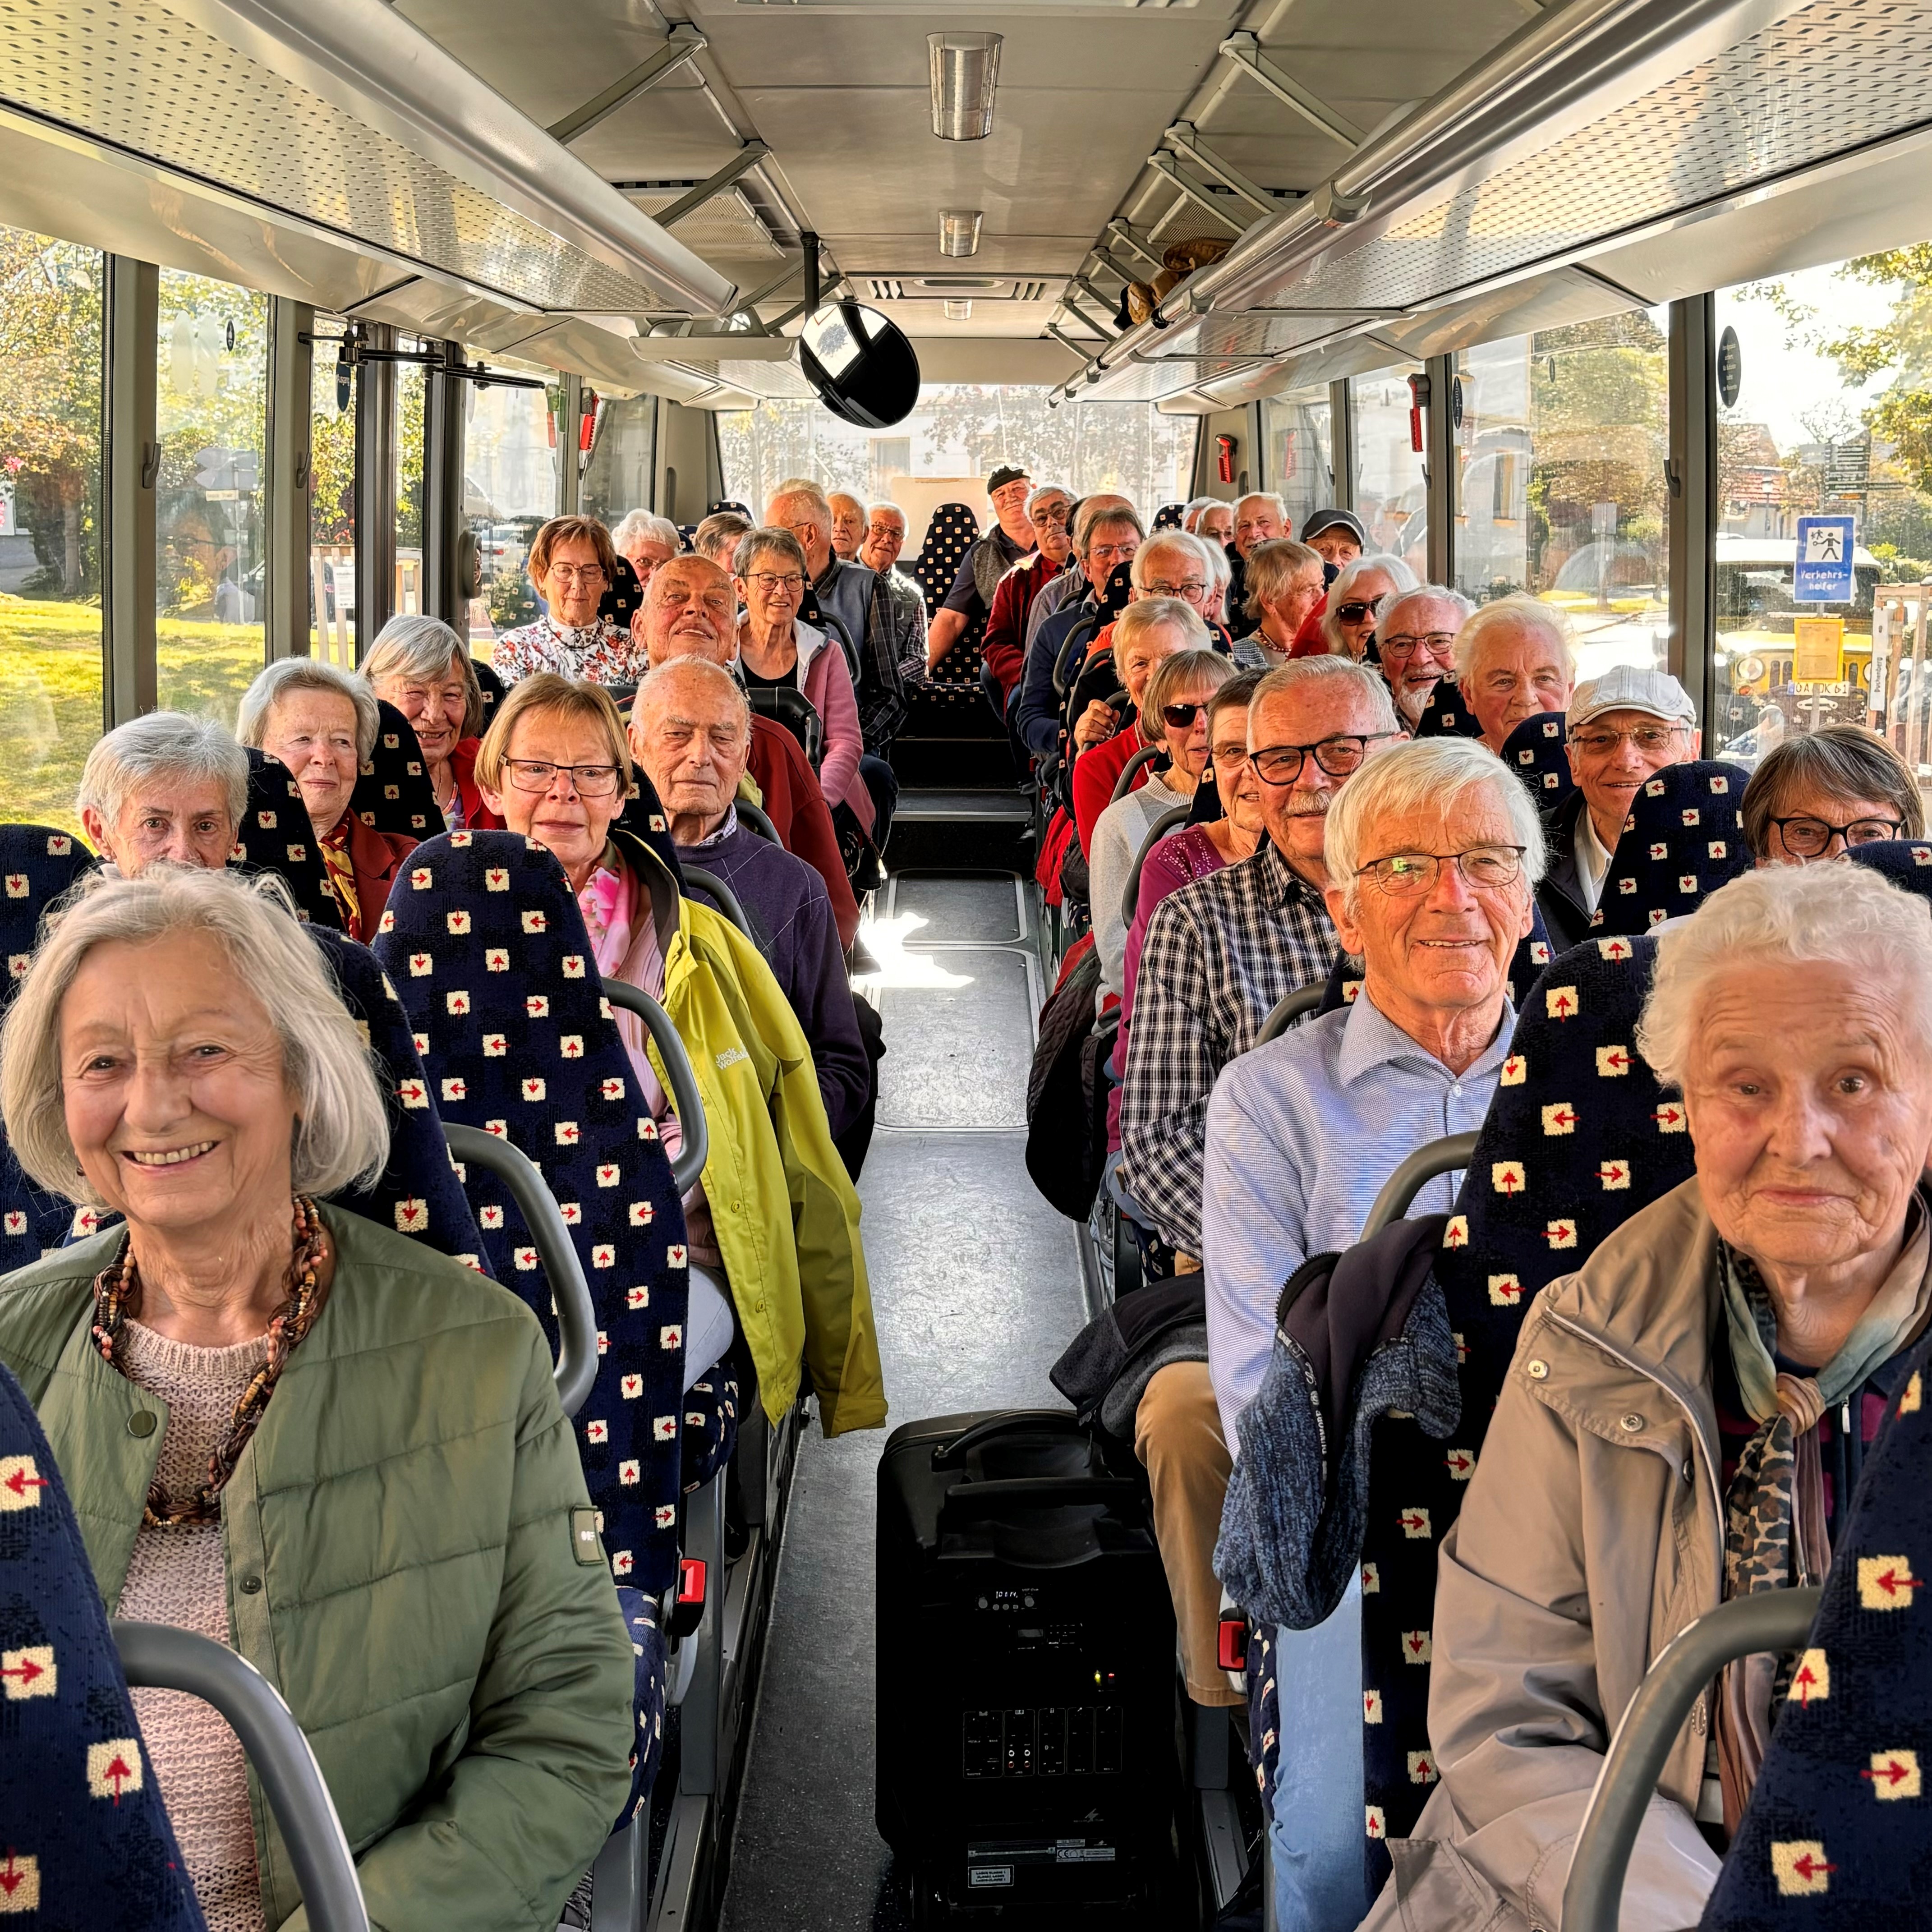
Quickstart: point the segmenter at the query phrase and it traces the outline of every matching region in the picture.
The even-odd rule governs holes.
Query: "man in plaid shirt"
[[[1262,680],[1250,704],[1248,741],[1259,788],[1265,836],[1252,856],[1183,887],[1157,907],[1149,924],[1138,968],[1121,1110],[1122,1183],[1174,1253],[1178,1273],[1199,1270],[1206,1120],[1210,1097],[1222,1068],[1253,1045],[1270,1010],[1286,993],[1328,976],[1338,945],[1322,897],[1324,817],[1340,788],[1364,761],[1402,740],[1387,686],[1374,670],[1335,656],[1294,660]],[[1211,1560],[1231,1466],[1204,1358],[1168,1363],[1149,1380],[1136,1412],[1136,1450],[1149,1472],[1156,1532],[1175,1603],[1190,1696],[1205,1705],[1237,1701],[1214,1665],[1220,1594]]]

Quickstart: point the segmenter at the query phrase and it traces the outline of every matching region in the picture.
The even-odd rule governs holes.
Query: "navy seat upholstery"
[[[1542,1286],[1582,1266],[1598,1245],[1630,1216],[1690,1176],[1693,1152],[1682,1103],[1664,1094],[1635,1050],[1634,1033],[1654,962],[1655,940],[1621,937],[1591,940],[1556,958],[1527,992],[1498,1090],[1479,1135],[1435,1268],[1460,1357],[1462,1426],[1448,1445],[1426,1436],[1415,1421],[1385,1416],[1374,1429],[1363,1562],[1363,1666],[1368,1880],[1378,1889],[1390,1869],[1383,1839],[1409,1832],[1436,1778],[1427,1729],[1430,1642],[1439,1544],[1458,1512],[1528,1308]]]
[[[1501,754],[1504,761],[1531,791],[1540,812],[1547,812],[1558,805],[1576,788],[1566,751],[1567,713],[1545,711],[1523,719],[1510,734]]]
[[[55,827],[33,824],[0,824],[0,875],[4,875],[4,896],[0,896],[0,940],[9,969],[0,989],[0,1014],[10,1005],[38,943],[40,922],[47,908],[96,866],[95,857],[80,839]],[[64,1198],[46,1194],[30,1183],[13,1157],[0,1127],[0,1273],[37,1261],[44,1249],[59,1244],[71,1210]]]
[[[112,1925],[118,1932],[206,1932],[139,1729],[124,1677],[71,1506],[45,1435],[17,1382],[0,1366],[0,1916],[19,1915],[21,1924],[46,1928]]]
[[[507,832],[460,832],[432,838],[412,855],[382,920],[374,949],[408,1009],[440,1112],[447,1118],[503,1136],[539,1166],[576,1243],[596,1306],[600,1351],[596,1380],[573,1425],[614,1580],[656,1596],[676,1575],[683,1343],[688,1288],[683,1214],[654,1122],[640,1107],[633,1070],[606,1004],[582,916],[560,864],[536,843]],[[479,1225],[488,1271],[531,1304],[555,1352],[557,1325],[536,1250],[512,1197],[494,1175],[470,1171],[462,1178]]]
[[[1932,1574],[1932,1495],[1924,1477],[1932,1454],[1932,1412],[1925,1399],[1932,1372],[1932,1338],[1914,1349],[1881,1434],[1870,1450],[1846,1521],[1836,1534],[1822,1600],[1748,1804],[1700,1923],[1705,1932],[1760,1932],[1802,1925],[1808,1932],[1839,1932],[1879,1925],[1924,1925],[1932,1916],[1932,1816],[1922,1783],[1932,1748],[1932,1622],[1916,1590]]]
[[[750,518],[752,514],[746,506],[734,500],[722,500],[711,502],[706,514],[710,515],[728,512],[733,512]]]
[[[1743,767],[1720,761],[1700,761],[1660,770],[1639,788],[1612,856],[1591,924],[1594,933],[1608,935],[1641,934],[1670,917],[1694,911],[1708,894],[1754,865],[1742,833],[1740,802],[1750,775]]]
[[[637,1724],[631,1790],[616,1826],[620,1828],[637,1816],[649,1796],[662,1757],[664,1738],[666,1694],[666,1646],[657,1599],[632,1586],[619,1586],[616,1592],[620,1607],[632,1641],[634,1658],[633,1702]]]
[[[1180,530],[1183,526],[1186,508],[1183,504],[1170,502],[1162,506],[1156,513],[1152,527],[1156,530]]]
[[[695,1381],[685,1397],[682,1486],[689,1494],[712,1480],[729,1460],[736,1444],[738,1419],[743,1402],[742,1390],[754,1380],[747,1346],[740,1335],[723,1359]]]
[[[906,567],[925,592],[928,620],[936,614],[955,580],[966,552],[980,534],[974,512],[965,504],[953,502],[940,505],[933,511],[920,552]]]
[[[487,732],[494,718],[496,706],[505,694],[506,688],[490,663],[472,658],[472,668],[478,682],[481,699],[482,716],[478,736]]]
[[[1873,842],[1852,849],[1847,855],[1852,861],[1880,872],[1901,889],[1921,896],[1932,898],[1932,841],[1900,839]]]
[[[616,574],[605,590],[599,605],[599,615],[627,626],[643,602],[643,586],[630,562],[620,555],[617,556]],[[688,549],[690,531],[683,530],[686,547]]]
[[[1463,702],[1458,684],[1446,676],[1437,681],[1414,727],[1413,734],[1418,739],[1439,735],[1458,735],[1479,738],[1481,730],[1473,713]]]
[[[444,820],[414,730],[398,708],[379,698],[379,728],[370,758],[362,762],[349,806],[364,824],[377,830],[421,840],[442,829]]]
[[[232,855],[254,869],[276,872],[288,884],[302,918],[339,931],[341,920],[299,788],[286,767],[253,747],[248,748],[250,770],[248,802]]]

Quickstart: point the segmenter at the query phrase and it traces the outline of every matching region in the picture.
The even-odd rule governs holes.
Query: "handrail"
[[[1090,641],[1096,628],[1094,615],[1090,614],[1075,622],[1056,653],[1053,675],[1053,685],[1056,698],[1064,700],[1071,685],[1070,671],[1072,654],[1077,647]]]
[[[1279,1037],[1294,1020],[1318,1007],[1326,994],[1326,981],[1317,981],[1295,989],[1282,997],[1270,1010],[1257,1036],[1256,1046],[1264,1045]]]
[[[658,1048],[669,1081],[671,1100],[680,1124],[682,1142],[678,1155],[670,1162],[672,1177],[680,1196],[688,1192],[700,1177],[709,1153],[708,1124],[701,1095],[687,1050],[669,1016],[653,998],[630,983],[606,976],[602,982],[604,995],[612,1005],[630,1011],[642,1020]]]
[[[186,1692],[214,1707],[237,1735],[283,1835],[302,1895],[308,1923],[316,1932],[370,1932],[370,1922],[352,1857],[332,1800],[306,1737],[278,1690],[245,1658],[226,1646],[179,1627],[142,1622],[115,1620],[110,1628],[130,1686]]]
[[[694,887],[714,899],[725,917],[747,938],[753,937],[743,905],[732,887],[721,877],[709,869],[684,862],[682,866],[686,885]]]
[[[1124,922],[1130,928],[1137,914],[1138,892],[1144,864],[1153,848],[1178,826],[1184,824],[1191,813],[1191,804],[1181,804],[1167,808],[1152,822],[1137,852],[1126,887],[1122,906]]]
[[[764,838],[783,850],[784,842],[772,820],[762,808],[741,798],[735,802],[735,808],[739,819]]]
[[[1126,796],[1132,788],[1132,779],[1142,769],[1150,765],[1165,752],[1164,746],[1156,745],[1143,747],[1130,755],[1117,778],[1108,802],[1116,802]]]
[[[1817,1616],[1823,1592],[1809,1586],[1756,1592],[1724,1603],[1680,1632],[1651,1666],[1616,1728],[1577,1837],[1564,1894],[1562,1922],[1565,1932],[1616,1932],[1625,1877],[1643,1816],[1685,1715],[1722,1666],[1742,1656],[1791,1650],[1802,1644]]]
[[[509,1190],[527,1227],[551,1288],[559,1322],[560,1345],[555,1377],[560,1402],[566,1417],[574,1417],[587,1397],[595,1379],[598,1360],[597,1325],[594,1306],[580,1257],[557,1202],[533,1162],[508,1140],[472,1126],[446,1121],[442,1126],[452,1155],[460,1162],[483,1167],[500,1179]]]
[[[1425,1144],[1402,1162],[1378,1192],[1363,1228],[1360,1239],[1368,1239],[1404,1216],[1419,1190],[1430,1180],[1442,1174],[1466,1168],[1474,1153],[1478,1136],[1473,1131],[1439,1138]]]

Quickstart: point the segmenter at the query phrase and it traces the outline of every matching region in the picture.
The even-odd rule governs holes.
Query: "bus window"
[[[1282,496],[1292,530],[1299,532],[1312,511],[1335,506],[1338,501],[1334,468],[1331,411],[1329,391],[1325,388],[1264,399],[1262,404],[1265,460],[1261,486]]]
[[[1356,460],[1354,506],[1369,535],[1369,550],[1399,555],[1425,582],[1428,577],[1427,511],[1423,456],[1412,447],[1410,389],[1408,369],[1396,369],[1354,379],[1352,386]]]
[[[474,656],[488,662],[498,635],[536,619],[539,610],[525,566],[531,541],[544,522],[556,514],[560,499],[557,438],[546,391],[466,383],[463,514],[478,544],[481,590],[470,602],[469,639]]]

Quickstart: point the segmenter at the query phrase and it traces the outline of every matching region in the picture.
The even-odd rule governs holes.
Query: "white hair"
[[[1833,976],[1882,991],[1888,1005],[1903,1003],[1910,1018],[1903,1031],[1922,1045],[1932,1024],[1932,904],[1897,887],[1874,869],[1852,862],[1769,866],[1742,874],[1710,895],[1688,918],[1661,932],[1653,980],[1635,1037],[1638,1050],[1661,1082],[1682,1089],[1701,1028],[1702,1002],[1710,980],[1732,968],[1789,965],[1832,968]]]
[[[1408,602],[1426,598],[1452,604],[1457,613],[1456,628],[1459,630],[1474,608],[1472,601],[1460,592],[1448,586],[1433,584],[1421,584],[1397,592],[1386,602],[1378,615],[1378,634],[1390,625],[1394,613]]]
[[[1396,733],[1403,729],[1396,714],[1388,686],[1373,668],[1346,657],[1312,656],[1292,660],[1268,672],[1255,687],[1250,704],[1250,719],[1259,706],[1275,697],[1291,694],[1305,683],[1337,678],[1352,679],[1372,714],[1372,728],[1376,731]]]
[[[1072,492],[1066,487],[1054,482],[1046,482],[1036,486],[1028,496],[1025,506],[1026,513],[1030,520],[1036,507],[1045,498],[1057,496],[1065,498],[1070,504],[1073,499]]]
[[[1556,651],[1566,677],[1574,685],[1577,672],[1568,622],[1557,609],[1527,595],[1516,593],[1480,605],[1466,621],[1458,632],[1454,648],[1454,662],[1459,681],[1466,683],[1472,676],[1478,652],[1492,634],[1527,632],[1541,636]]]
[[[1445,818],[1466,794],[1486,788],[1510,824],[1511,844],[1523,847],[1522,868],[1528,891],[1533,892],[1545,868],[1546,848],[1540,818],[1528,789],[1479,740],[1445,735],[1405,743],[1368,760],[1337,794],[1328,812],[1324,837],[1324,861],[1330,880],[1340,888],[1352,916],[1359,903],[1359,868],[1366,839],[1376,823],[1386,816],[1406,816],[1432,810]],[[1299,662],[1331,663],[1347,662],[1329,658]]]
[[[908,519],[904,510],[895,503],[887,501],[881,501],[868,506],[866,513],[868,521],[884,512],[898,519],[902,532],[909,528]]]
[[[1145,634],[1159,628],[1172,628],[1182,638],[1181,650],[1208,650],[1210,645],[1209,633],[1198,610],[1180,598],[1159,596],[1140,599],[1128,604],[1114,623],[1112,648],[1116,668],[1124,669],[1127,651],[1131,644]]]
[[[1137,550],[1130,566],[1130,582],[1136,590],[1144,590],[1153,568],[1153,560],[1164,553],[1186,556],[1204,570],[1210,590],[1215,580],[1210,552],[1215,548],[1186,532],[1163,527],[1148,536]]]
[[[260,748],[274,706],[294,692],[307,689],[331,693],[347,698],[355,709],[358,762],[367,764],[372,755],[380,725],[380,714],[374,692],[361,677],[324,660],[292,657],[272,662],[259,674],[244,692],[238,706],[236,735],[243,744]]]
[[[130,720],[98,739],[89,753],[81,776],[76,801],[77,812],[92,808],[110,828],[136,793],[150,784],[209,780],[224,787],[231,829],[239,825],[247,808],[249,764],[245,752],[233,736],[217,722],[170,712],[156,712]]]
[[[1230,507],[1225,500],[1213,496],[1199,496],[1190,500],[1183,508],[1182,527],[1186,532],[1193,534],[1199,518],[1208,508],[1216,506]]]
[[[1232,506],[1234,514],[1238,520],[1240,506],[1250,502],[1258,502],[1271,505],[1286,532],[1289,530],[1290,520],[1285,501],[1279,494],[1262,491],[1249,491],[1235,500]]]
[[[226,956],[238,986],[260,1000],[281,1045],[284,1078],[293,1096],[291,1184],[298,1192],[329,1196],[355,1183],[373,1183],[387,1160],[390,1133],[383,1100],[360,1031],[343,1003],[316,942],[287,911],[278,880],[260,890],[237,874],[161,865],[135,878],[88,878],[52,919],[0,1032],[0,1111],[14,1155],[32,1180],[78,1203],[104,1204],[80,1168],[65,1122],[59,1019],[64,1001],[88,953],[104,944],[146,946],[182,931],[207,934]]]
[[[640,727],[640,713],[647,700],[652,706],[670,702],[666,694],[668,682],[674,675],[696,678],[710,694],[729,703],[747,736],[750,733],[750,706],[746,691],[724,667],[694,654],[668,659],[650,669],[640,682],[632,704],[630,716],[634,728]]]
[[[482,726],[482,704],[480,686],[467,652],[453,628],[428,614],[393,615],[382,627],[360,667],[360,676],[373,689],[392,676],[433,680],[454,673],[464,685],[466,698],[462,736],[476,736]]]
[[[1417,579],[1412,569],[1400,558],[1387,553],[1361,556],[1342,568],[1329,588],[1319,626],[1331,654],[1348,654],[1336,614],[1340,604],[1348,601],[1356,585],[1364,576],[1376,573],[1388,577],[1394,587],[1389,594],[1390,608],[1395,598],[1417,588]]]
[[[682,538],[676,525],[666,518],[639,508],[628,512],[610,532],[613,546],[621,555],[629,544],[644,541],[668,546],[674,556],[682,550]]]

